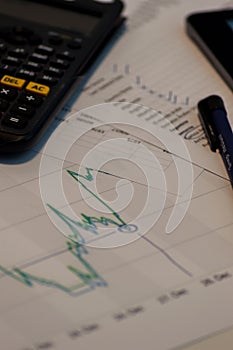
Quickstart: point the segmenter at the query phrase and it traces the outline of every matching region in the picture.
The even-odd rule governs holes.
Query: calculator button
[[[4,111],[3,112],[7,110],[10,104],[5,100],[0,99],[0,111]]]
[[[48,55],[52,55],[54,53],[54,49],[52,47],[44,45],[40,45],[36,48],[36,52],[42,54]]]
[[[3,84],[7,85],[21,89],[25,83],[26,81],[22,79],[17,78],[13,76],[6,75],[4,76],[3,77],[0,82]]]
[[[11,113],[16,114],[20,116],[31,117],[35,112],[35,108],[34,108],[31,106],[23,104],[21,105],[15,104],[17,105],[14,105],[10,112],[13,112]]]
[[[46,85],[43,85],[36,82],[29,82],[27,86],[26,85],[26,90],[31,92],[36,93],[41,95],[46,96],[48,95],[50,91],[50,87]]]
[[[18,66],[22,63],[21,62],[18,58],[9,56],[6,56],[3,60],[2,58],[2,62],[5,64],[8,64],[14,66]]]
[[[13,89],[7,86],[0,86],[0,98],[6,100],[14,100],[17,96],[18,94],[16,89]]]
[[[47,55],[43,55],[35,52],[30,56],[30,60],[34,62],[41,63],[47,63],[48,61],[48,57]]]
[[[57,68],[63,69],[67,69],[69,67],[69,63],[67,61],[60,59],[55,59],[55,60],[50,62],[50,66]]]
[[[35,72],[28,70],[21,68],[23,69],[20,69],[16,75],[19,77],[20,77],[28,79],[34,78],[36,74]]]
[[[28,54],[28,52],[23,48],[18,47],[14,49],[9,51],[8,54],[11,56],[19,58],[25,58]]]
[[[4,64],[0,64],[0,74],[7,74],[11,75],[9,74],[14,74],[16,70],[15,67],[13,67],[9,65]]]
[[[25,69],[33,71],[38,72],[42,69],[42,66],[38,63],[30,61],[27,62],[27,63],[23,65],[23,69],[24,67]]]
[[[59,81],[51,76],[44,74],[46,75],[44,75],[36,80],[39,81],[37,82],[51,86],[53,86],[57,84],[58,82]]]
[[[74,39],[68,42],[67,46],[72,49],[80,49],[82,47],[83,39],[81,38],[74,38]]]
[[[43,101],[43,98],[41,96],[33,94],[28,93],[24,93],[22,94],[21,94],[18,100],[21,103],[37,107],[41,105]]]
[[[63,71],[57,68],[55,68],[51,66],[46,70],[45,69],[45,74],[50,75],[52,77],[62,77],[63,73]]]
[[[14,115],[9,114],[2,119],[2,123],[7,126],[12,128],[21,129],[25,128],[28,122],[26,118],[22,116]]]
[[[74,60],[75,58],[75,57],[71,52],[67,50],[68,51],[64,51],[57,54],[57,57],[63,59],[70,61]]]

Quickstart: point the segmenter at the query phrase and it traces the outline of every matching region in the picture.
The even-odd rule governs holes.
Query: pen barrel
[[[230,123],[229,122],[226,114],[225,111],[221,110],[216,110],[212,111],[212,119],[215,131],[215,133],[217,137],[219,145],[219,150],[223,160],[229,177],[232,185],[233,187],[233,135]]]

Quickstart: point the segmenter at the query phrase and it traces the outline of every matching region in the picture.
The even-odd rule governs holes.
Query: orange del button
[[[39,84],[35,82],[29,82],[27,86],[26,85],[26,90],[32,92],[40,94],[46,96],[49,94],[50,90],[50,88],[48,86]]]
[[[0,82],[3,84],[18,88],[22,88],[25,82],[26,82],[25,80],[16,78],[16,77],[6,75],[4,76],[3,77]]]

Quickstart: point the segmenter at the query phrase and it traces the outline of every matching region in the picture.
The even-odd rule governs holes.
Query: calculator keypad
[[[70,69],[76,57],[76,52],[80,50],[84,45],[84,41],[83,37],[75,35],[65,36],[56,32],[51,31],[43,35],[38,31],[39,35],[28,28],[18,25],[11,27],[0,27],[0,130],[12,131],[13,133],[21,130],[25,130],[36,117],[38,119],[40,109],[51,94],[58,85],[60,81]]]

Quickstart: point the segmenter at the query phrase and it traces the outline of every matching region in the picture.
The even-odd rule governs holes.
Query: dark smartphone
[[[195,13],[190,14],[186,19],[186,30],[188,35],[206,56],[216,69],[227,84],[233,91],[233,10],[231,9],[225,10],[218,10]]]
[[[123,3],[119,0],[111,1],[83,0],[0,0],[0,152],[16,152],[30,148],[41,136],[53,120],[58,112],[78,86],[81,77],[96,57],[98,52],[124,20],[122,15]]]

